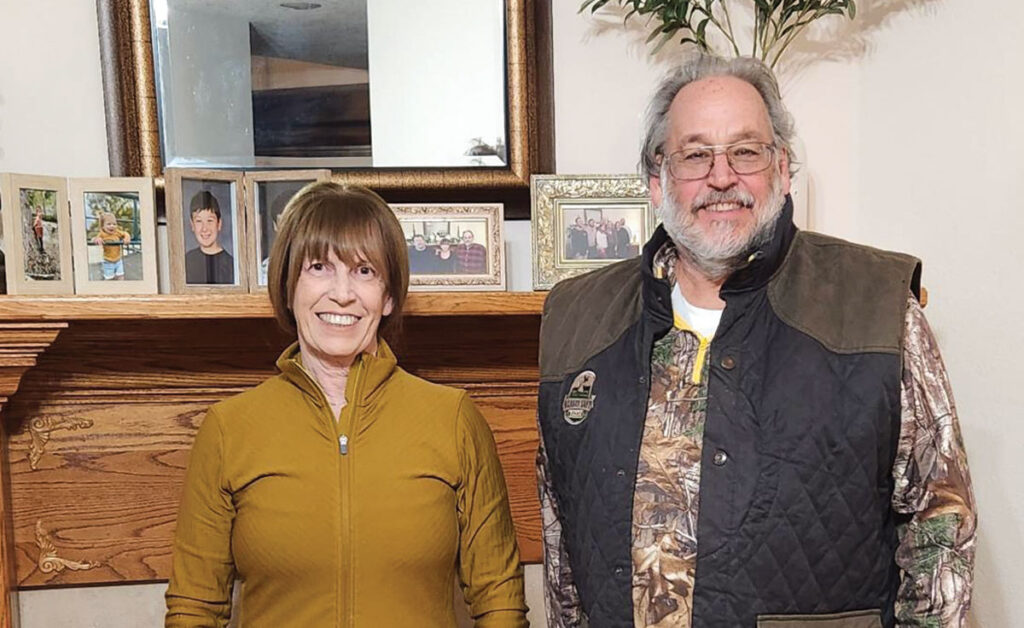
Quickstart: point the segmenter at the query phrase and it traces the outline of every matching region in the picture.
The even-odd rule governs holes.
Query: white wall
[[[783,79],[784,91],[806,149],[813,224],[820,230],[870,244],[913,252],[922,258],[931,300],[926,312],[939,337],[956,393],[981,515],[973,627],[1013,628],[1024,615],[1024,599],[1015,593],[1022,583],[1024,492],[1016,481],[1018,443],[1024,441],[1024,426],[1016,419],[1024,402],[1019,356],[1024,352],[1024,299],[1012,278],[1020,257],[1017,240],[1024,226],[1024,124],[1017,110],[1024,99],[1024,40],[1016,31],[1024,19],[1024,5],[1007,0],[981,7],[970,0],[860,0],[858,29],[831,28],[844,36],[833,59],[806,64]],[[107,172],[94,7],[90,0],[38,0],[32,4],[0,2],[0,170],[95,177]],[[657,76],[668,66],[670,54],[651,62],[644,48],[642,31],[621,29],[621,20],[606,26],[574,12],[579,2],[554,2],[555,90],[558,171],[565,173],[615,173],[635,171],[640,113]],[[91,589],[97,620],[79,615],[72,625],[47,614],[76,591],[44,591],[23,595],[23,627],[116,625],[102,620],[107,608],[159,608],[162,585],[147,585],[143,604],[133,591]],[[509,229],[510,244],[523,250],[529,230]],[[540,570],[529,568],[528,585],[536,588]],[[538,611],[542,599],[535,588],[529,598]]]

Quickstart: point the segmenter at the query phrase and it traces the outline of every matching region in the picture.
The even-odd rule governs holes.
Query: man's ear
[[[650,193],[652,201],[654,207],[661,207],[663,191],[660,175],[651,174],[648,180]]]
[[[789,156],[787,148],[779,148],[779,173],[783,195],[787,195],[790,193],[791,185],[791,178],[789,166]]]

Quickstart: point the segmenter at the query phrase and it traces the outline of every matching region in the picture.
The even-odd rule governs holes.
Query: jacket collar
[[[749,263],[743,268],[733,273],[725,282],[720,292],[723,299],[730,295],[758,289],[764,287],[779,268],[786,255],[795,236],[797,229],[792,220],[793,214],[793,205],[791,197],[787,195],[781,212],[776,221],[772,238],[751,254]],[[652,313],[657,321],[672,323],[672,310],[670,293],[672,286],[666,279],[655,277],[653,269],[656,256],[670,239],[663,225],[659,225],[652,237],[644,247],[642,268],[644,288],[643,295],[646,309]]]
[[[389,345],[379,337],[376,355],[363,352],[356,359],[349,371],[346,386],[346,400],[357,405],[366,405],[390,377],[397,367],[397,360]],[[309,371],[302,364],[298,341],[296,341],[281,354],[276,363],[283,377],[313,399],[320,405],[326,405],[326,397],[321,387]]]

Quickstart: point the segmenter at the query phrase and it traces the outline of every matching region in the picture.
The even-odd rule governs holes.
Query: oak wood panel
[[[100,296],[33,297],[0,295],[0,321],[57,321],[143,319],[232,319],[271,318],[273,314],[267,294],[207,294],[178,295]],[[454,292],[423,293],[411,293],[406,303],[405,314],[411,316],[484,316],[539,315],[547,292]]]
[[[10,520],[13,543],[14,582],[23,587],[161,580],[169,575],[170,546],[187,456],[196,430],[209,404],[255,385],[272,374],[275,358],[290,341],[269,318],[204,320],[146,319],[74,321],[24,377],[3,416],[9,440]],[[448,316],[409,317],[396,347],[401,365],[414,374],[467,389],[492,427],[506,478],[523,560],[540,561],[540,520],[534,478],[538,316]]]

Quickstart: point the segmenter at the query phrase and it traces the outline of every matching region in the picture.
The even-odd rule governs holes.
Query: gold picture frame
[[[74,286],[67,179],[60,177],[3,173],[0,177],[0,216],[2,220],[3,249],[5,254],[7,289],[8,294],[35,295],[68,295],[74,293]]]
[[[246,237],[249,265],[249,291],[262,293],[267,291],[266,275],[269,257],[269,251],[273,241],[273,229],[267,232],[266,244],[264,244],[264,233],[268,215],[272,225],[283,210],[286,204],[297,191],[309,183],[330,180],[332,172],[328,169],[314,169],[310,170],[284,170],[245,172],[243,178],[245,193]],[[266,205],[262,201],[261,186],[275,186],[282,188],[273,193],[268,192],[268,199]]]
[[[504,232],[501,204],[390,204],[403,229],[408,247],[410,268],[410,291],[504,291],[506,287]]]
[[[640,254],[643,246],[653,233],[656,221],[646,182],[637,175],[534,175],[531,181],[532,212],[533,286],[536,291],[550,289],[558,282]]]
[[[248,292],[248,249],[246,235],[244,176],[242,172],[223,170],[169,168],[165,172],[166,207],[171,291],[176,294]],[[195,238],[190,209],[193,196],[204,191],[209,192],[216,197],[220,214],[220,226],[215,241],[232,259],[208,260],[197,255],[195,251],[214,257],[202,250],[205,246]],[[222,236],[225,226],[230,238]],[[207,264],[193,264],[196,258]],[[232,272],[228,275],[226,267],[232,267]],[[233,279],[230,283],[222,282],[226,278]],[[221,237],[228,246],[221,244]]]
[[[71,212],[76,294],[158,294],[157,257],[153,180],[147,177],[111,178],[69,179],[68,184]],[[116,232],[105,228],[112,225]]]

